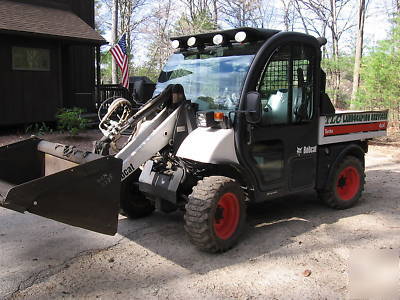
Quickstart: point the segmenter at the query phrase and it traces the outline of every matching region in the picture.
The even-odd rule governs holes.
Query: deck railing
[[[96,107],[98,108],[102,102],[103,103],[106,100],[113,97],[122,97],[131,101],[132,101],[132,96],[130,92],[125,88],[118,84],[104,84],[97,87]]]

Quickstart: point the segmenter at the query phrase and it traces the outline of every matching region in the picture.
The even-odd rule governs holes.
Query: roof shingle
[[[104,38],[91,27],[76,15],[70,11],[63,10],[23,3],[4,0],[0,0],[0,33],[16,33],[41,35],[43,36],[69,40],[74,40],[97,44],[103,44],[107,43]]]

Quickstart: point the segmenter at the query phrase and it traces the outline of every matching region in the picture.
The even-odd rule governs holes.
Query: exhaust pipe
[[[120,195],[122,160],[109,156],[104,156],[82,151],[74,147],[53,143],[36,138],[31,138],[20,142],[0,147],[0,206],[23,213],[28,212],[71,225],[106,234],[113,235],[117,232]]]

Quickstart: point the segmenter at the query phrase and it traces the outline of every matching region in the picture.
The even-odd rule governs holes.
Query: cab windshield
[[[240,45],[232,47],[215,47],[199,51],[188,51],[174,54],[169,58],[160,75],[155,90],[154,95],[158,94],[170,84],[181,84],[184,88],[186,98],[199,105],[199,110],[203,111],[212,110],[234,110],[238,104],[245,78],[255,54],[259,47],[256,43],[254,46],[244,45]]]

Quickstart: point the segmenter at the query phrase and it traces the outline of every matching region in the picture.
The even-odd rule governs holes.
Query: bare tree
[[[400,13],[400,0],[393,0],[393,2],[396,13]]]
[[[298,16],[301,21],[303,28],[306,34],[309,34],[308,26],[307,24],[306,17],[303,15],[300,4],[299,5],[299,0],[293,0],[293,5],[296,11]]]
[[[106,30],[111,28],[112,42],[114,45],[123,34],[126,33],[127,50],[130,61],[131,61],[134,44],[140,32],[140,27],[144,25],[150,18],[150,13],[144,9],[149,2],[149,0],[100,0],[108,11],[107,15],[111,15],[111,23],[105,20],[103,26]],[[115,63],[113,60],[113,70],[112,74],[117,74]],[[113,82],[115,83],[119,81],[113,76]]]
[[[126,33],[127,50],[131,59],[132,57],[132,52],[135,40],[140,32],[140,27],[145,24],[151,18],[151,13],[147,13],[143,10],[148,3],[148,0],[119,0],[119,14],[120,12],[119,21],[119,35]]]
[[[171,30],[173,26],[174,19],[171,15],[174,8],[171,0],[159,1],[155,9],[154,15],[146,31],[151,41],[149,48],[150,61],[148,65],[148,73],[154,70],[158,73],[161,69],[166,60],[173,51],[169,39]]]
[[[259,27],[263,27],[269,22],[272,17],[273,10],[271,5],[269,5],[269,1],[261,0],[221,0],[221,13],[224,17],[225,22],[231,26],[236,27],[244,27],[248,26]]]
[[[330,35],[330,41],[331,49],[330,53],[332,62],[328,70],[329,79],[333,92],[333,99],[334,105],[338,104],[341,79],[341,74],[339,66],[340,50],[340,40],[344,32],[350,29],[354,26],[353,19],[354,19],[352,7],[349,7],[354,3],[350,0],[298,0],[298,4],[302,4],[298,8],[304,10],[303,16],[308,15],[307,19],[304,17],[305,24],[308,24],[312,29],[312,31],[321,33],[314,24],[320,24],[324,35],[328,31]]]
[[[294,4],[294,0],[281,0],[281,2],[283,6],[283,21],[284,27],[286,31],[292,30],[293,32],[296,17],[296,13]]]
[[[104,34],[106,29],[104,25],[104,15],[102,12],[103,5],[102,4],[101,0],[95,0],[95,27],[96,31],[100,33],[100,34]]]
[[[212,0],[212,4],[213,14],[214,27],[216,28],[220,27],[218,26],[219,16],[219,4],[220,0]]]
[[[275,8],[272,1],[263,0],[262,5],[258,7],[258,14],[261,15],[261,19],[258,25],[259,27],[264,28],[269,28],[275,17]]]
[[[180,3],[183,4],[184,9],[184,13],[178,21],[175,27],[176,34],[183,34],[198,33],[213,30],[218,28],[219,14],[218,14],[220,6],[220,0],[180,0]]]
[[[191,19],[194,20],[198,14],[200,14],[205,11],[211,11],[209,10],[210,6],[210,1],[206,0],[181,0],[181,1],[185,6],[188,12]]]
[[[350,107],[354,109],[354,103],[360,83],[360,73],[362,56],[364,36],[364,27],[367,5],[369,4],[364,0],[359,0],[358,15],[357,41],[356,42],[355,59],[353,77],[353,83],[351,99]]]

